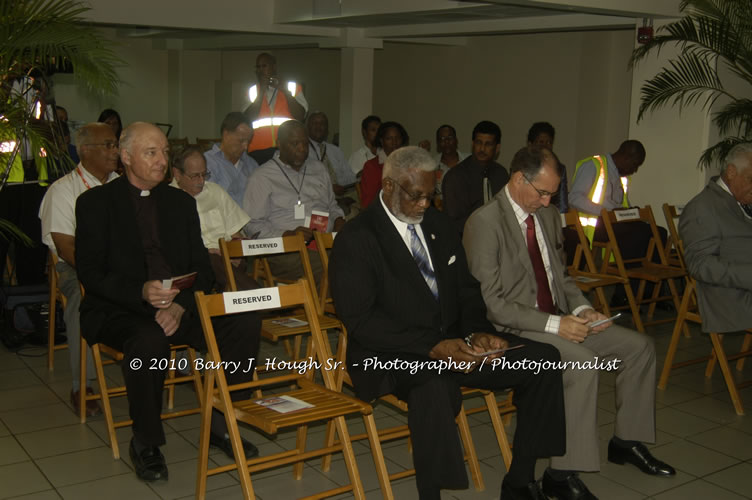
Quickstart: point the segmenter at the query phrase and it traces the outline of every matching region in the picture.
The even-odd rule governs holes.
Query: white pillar
[[[372,113],[373,97],[373,48],[361,48],[345,47],[340,49],[341,53],[340,96],[340,112],[339,116],[340,146],[347,158],[354,151],[362,147],[361,120]]]

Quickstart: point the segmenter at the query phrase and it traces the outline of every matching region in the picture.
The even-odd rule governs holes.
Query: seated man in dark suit
[[[735,145],[724,160],[720,177],[713,177],[704,190],[689,202],[680,217],[679,230],[685,249],[685,256],[689,272],[697,281],[697,294],[702,321],[703,331],[723,333],[744,330],[752,327],[752,255],[750,251],[752,240],[752,214],[745,208],[752,203],[752,142]]]
[[[123,131],[120,139],[121,159],[125,167],[125,175],[105,185],[86,191],[77,199],[75,247],[78,276],[86,291],[80,310],[82,333],[90,344],[103,343],[124,352],[123,372],[133,426],[130,454],[138,477],[146,481],[167,479],[168,471],[159,447],[166,442],[160,416],[163,395],[164,371],[149,369],[151,360],[168,358],[170,344],[188,344],[203,349],[205,344],[194,298],[194,290],[209,292],[214,279],[206,249],[203,245],[195,200],[186,193],[162,183],[167,168],[169,147],[165,136],[157,127],[146,123],[134,123]],[[247,363],[249,358],[256,358],[259,345],[260,320],[252,313],[213,319],[222,358]],[[215,412],[212,419],[212,444],[233,456],[222,415]],[[162,280],[192,272],[197,272],[194,284],[182,290],[163,288]],[[229,385],[250,380],[253,373],[237,371],[227,375]],[[250,457],[259,453],[251,443],[244,443],[246,455]]]
[[[560,370],[491,369],[492,359],[502,355],[509,364],[520,360],[559,361],[558,351],[550,346],[497,332],[487,320],[478,282],[470,275],[460,237],[446,216],[429,205],[434,194],[436,162],[420,147],[404,147],[388,156],[382,176],[382,190],[369,208],[347,224],[335,239],[330,268],[331,287],[336,307],[349,332],[347,362],[357,396],[367,401],[392,392],[409,404],[408,424],[413,442],[417,486],[421,500],[440,498],[440,488],[460,489],[468,486],[462,450],[454,420],[462,405],[461,386],[490,389],[515,388],[514,400],[518,413],[514,445],[514,459],[502,485],[502,499],[541,498],[534,476],[535,459],[564,453],[563,394]],[[398,359],[412,364],[415,370],[373,366],[374,360],[385,364]],[[523,348],[488,356],[482,369],[483,353],[523,343]],[[438,362],[446,362],[444,370],[438,369]]]

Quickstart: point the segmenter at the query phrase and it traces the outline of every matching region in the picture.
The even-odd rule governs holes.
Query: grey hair
[[[545,164],[550,161],[554,167],[554,172],[560,175],[558,167],[558,161],[553,152],[547,149],[534,146],[524,147],[517,152],[514,156],[511,163],[510,170],[511,175],[519,170],[525,178],[529,180],[534,180],[541,172]]]
[[[382,174],[382,179],[387,177],[394,178],[398,178],[409,169],[417,169],[428,172],[434,172],[438,166],[436,162],[429,153],[422,148],[417,146],[405,146],[394,151],[387,157]]]
[[[735,166],[738,172],[742,171],[749,167],[752,163],[749,159],[745,162],[739,161],[744,159],[742,156],[752,154],[752,142],[743,142],[734,146],[725,157],[721,167],[720,174],[725,177],[727,167],[732,164]]]
[[[173,169],[179,170],[183,173],[185,173],[185,169],[184,165],[186,160],[190,157],[196,155],[200,157],[205,161],[205,158],[203,154],[203,150],[199,146],[195,145],[189,145],[181,150],[173,157],[172,164]]]
[[[99,122],[90,122],[79,128],[76,137],[76,149],[80,152],[83,146],[87,145],[88,141],[90,141],[92,136],[93,131],[102,126],[109,127],[109,125]]]

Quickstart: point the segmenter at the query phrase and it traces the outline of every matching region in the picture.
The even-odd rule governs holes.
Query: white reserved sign
[[[632,209],[618,210],[614,210],[614,214],[617,221],[621,222],[635,219],[639,219],[639,208],[630,208]]]
[[[225,309],[226,313],[233,313],[280,307],[280,297],[278,288],[265,288],[234,292],[225,292],[223,295]]]
[[[248,240],[242,240],[242,247],[243,255],[246,256],[268,254],[282,253],[284,249],[283,238],[278,237],[276,238],[272,238]]]

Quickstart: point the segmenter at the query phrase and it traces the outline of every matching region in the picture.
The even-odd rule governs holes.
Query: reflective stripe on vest
[[[591,187],[588,197],[593,204],[602,205],[605,195],[606,187],[608,180],[608,168],[606,158],[599,155],[596,155],[591,157],[584,159],[577,163],[575,169],[575,180],[580,166],[588,161],[592,161],[596,168],[596,176],[597,180]],[[583,227],[583,231],[590,242],[592,243],[596,225],[597,225],[598,214],[589,214],[582,212],[578,212],[580,222]],[[622,206],[626,208],[629,206],[627,194],[628,190],[628,177],[621,177],[621,182],[623,189],[623,195]]]
[[[276,146],[277,128],[283,123],[289,120],[293,119],[287,103],[287,99],[283,96],[278,95],[274,102],[274,110],[270,107],[267,99],[263,98],[260,110],[256,120],[249,123],[254,130],[254,134],[251,142],[248,147],[248,151],[271,148]],[[290,81],[286,83],[287,89],[293,97],[301,90],[299,85],[296,82]],[[252,85],[249,90],[249,98],[252,104],[259,98],[259,94],[257,85]]]

